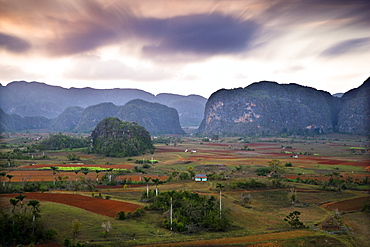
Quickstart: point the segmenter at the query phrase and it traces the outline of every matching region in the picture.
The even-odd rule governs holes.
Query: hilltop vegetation
[[[93,131],[91,135],[92,141],[92,152],[105,155],[113,157],[117,157],[136,156],[146,152],[150,152],[155,149],[152,143],[150,135],[148,131],[143,127],[136,123],[122,121],[117,118],[110,117],[103,120],[99,123]]]
[[[60,131],[58,134],[50,134],[49,137],[44,139],[39,142],[38,149],[54,150],[69,149],[87,147],[89,142],[89,138],[77,137],[62,134]]]

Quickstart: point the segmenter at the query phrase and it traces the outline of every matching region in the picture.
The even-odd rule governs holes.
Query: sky
[[[49,0],[0,0],[0,83],[4,86],[13,81],[36,81],[64,87],[120,88],[137,88],[154,94],[171,93],[183,95],[198,94],[207,98],[217,90],[244,87],[259,81],[275,81],[281,84],[294,83],[319,89],[333,94],[359,87],[370,75],[370,0],[230,0],[224,1],[202,0]]]

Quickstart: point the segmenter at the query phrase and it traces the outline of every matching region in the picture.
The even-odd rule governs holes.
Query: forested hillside
[[[154,147],[151,140],[149,132],[143,127],[135,123],[128,122],[122,121],[117,118],[108,117],[110,118],[106,118],[99,123],[93,131],[91,135],[92,141],[92,146],[91,151],[95,153],[102,154],[107,156],[116,157],[136,156],[144,153],[154,151]]]

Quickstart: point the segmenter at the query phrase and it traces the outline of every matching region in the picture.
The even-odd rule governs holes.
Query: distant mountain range
[[[57,86],[51,86],[43,83],[33,82],[18,81],[12,82],[5,86],[0,85],[0,108],[4,111],[0,113],[2,117],[0,125],[3,131],[15,131],[33,129],[33,126],[27,124],[29,120],[40,119],[39,126],[48,129],[68,131],[87,131],[96,126],[83,127],[90,125],[86,122],[89,118],[88,114],[98,114],[93,112],[101,103],[110,103],[116,107],[123,106],[130,101],[136,99],[140,99],[152,103],[158,103],[177,110],[179,120],[182,127],[190,127],[194,128],[198,127],[202,120],[204,113],[204,109],[207,99],[198,95],[191,95],[185,96],[165,93],[154,95],[144,91],[136,89],[112,89],[72,88],[68,89]],[[114,116],[113,113],[105,110],[108,105],[100,105],[100,109],[105,109],[102,115]],[[19,123],[22,119],[23,124]],[[6,119],[7,124],[3,123]]]
[[[334,132],[369,135],[370,111],[369,107],[370,79],[367,79],[359,88],[353,89],[346,93],[333,95],[316,89],[295,84],[281,84],[265,81],[252,84],[244,88],[218,90],[208,99],[198,95],[185,96],[173,94],[160,94],[156,96],[145,91],[134,89],[110,89],[74,88],[68,89],[36,82],[13,82],[5,86],[0,85],[0,131],[22,131],[34,129],[42,129],[51,131],[72,132],[91,132],[97,124],[106,117],[116,117],[122,120],[136,122],[145,127],[152,135],[171,134],[184,134],[184,127],[198,128],[198,132],[203,135],[226,135],[224,136],[297,134],[313,133],[330,133]]]

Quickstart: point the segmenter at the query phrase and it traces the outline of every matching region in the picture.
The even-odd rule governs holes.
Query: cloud
[[[261,27],[256,23],[250,20],[243,21],[229,16],[216,13],[209,14],[200,14],[181,16],[164,19],[139,19],[136,31],[139,37],[144,37],[147,41],[152,40],[156,43],[143,46],[143,53],[150,55],[162,54],[166,55],[176,53],[191,54],[195,54],[199,56],[211,56],[221,54],[234,54],[242,52],[246,50],[250,47],[257,32]]]
[[[85,30],[77,32],[71,32],[64,34],[62,38],[54,39],[48,42],[46,47],[50,55],[56,56],[60,56],[77,54],[96,49],[103,46],[111,43],[115,40],[116,36],[114,31],[106,27],[105,27],[98,24],[94,25],[86,25],[89,27]]]
[[[153,69],[143,68],[136,68],[130,67],[116,60],[112,60],[102,61],[99,57],[95,56],[80,56],[79,58],[74,60],[66,71],[65,70],[64,76],[71,79],[90,80],[122,80],[145,81],[157,81],[169,78],[171,75],[165,71]]]
[[[335,56],[342,55],[350,53],[357,53],[362,51],[367,52],[370,48],[370,37],[365,38],[351,39],[339,42],[328,48],[324,50],[321,54],[321,55],[326,56]]]
[[[124,17],[111,17],[103,21],[94,21],[90,20],[81,22],[70,31],[64,33],[57,38],[49,41],[47,47],[51,55],[61,56],[81,53],[99,48],[111,44],[125,44],[123,43],[130,40],[139,41],[136,45],[141,45],[141,50],[146,57],[153,56],[184,54],[195,55],[195,57],[204,56],[210,56],[222,54],[235,54],[246,50],[251,46],[254,36],[261,27],[251,20],[244,21],[228,16],[215,13],[209,14],[199,14],[173,17],[169,18],[151,18],[131,16],[127,15]]]
[[[349,1],[345,0],[309,0],[311,1],[299,0],[290,1],[284,0],[269,2],[268,0],[268,6],[261,15],[262,18],[270,22],[271,21],[290,26],[304,23],[325,21],[324,25],[328,25],[328,21],[338,21],[343,28],[347,25],[359,24],[365,28],[369,25],[370,17],[369,19],[368,9],[370,9],[370,2],[362,0],[353,0]]]
[[[1,80],[4,81],[11,81],[26,80],[30,80],[37,79],[39,75],[37,74],[24,71],[20,67],[3,64],[0,64],[0,68]]]
[[[9,52],[14,53],[23,53],[27,51],[31,48],[31,44],[25,40],[14,36],[3,33],[0,32],[0,50],[1,48]]]

